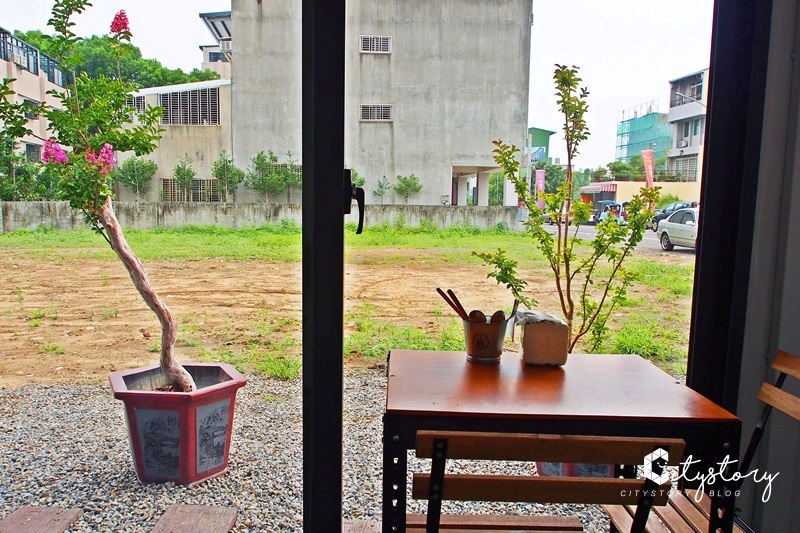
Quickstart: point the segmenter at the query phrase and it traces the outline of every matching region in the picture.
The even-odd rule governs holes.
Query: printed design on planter
[[[196,409],[197,472],[200,473],[222,465],[224,460],[225,451],[228,429],[230,402],[229,398],[214,403],[200,407]]]
[[[173,410],[138,409],[135,411],[146,475],[161,478],[175,478],[179,477],[180,440],[179,435],[179,417],[178,412]]]
[[[473,337],[473,344],[476,349],[480,350],[484,350],[488,348],[490,344],[490,341],[487,335],[482,334],[478,334]]]

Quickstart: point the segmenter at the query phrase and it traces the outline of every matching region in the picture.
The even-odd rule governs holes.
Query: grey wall
[[[491,141],[500,138],[524,147],[527,126],[531,22],[531,0],[408,0],[393,2],[386,0],[361,0],[348,3],[346,53],[346,115],[345,164],[366,178],[366,202],[381,202],[370,193],[383,175],[394,183],[397,175],[417,174],[424,187],[409,203],[435,205],[452,192],[451,181],[453,165],[493,166]],[[301,159],[301,0],[276,0],[268,2],[232,0],[233,48],[233,155],[240,167],[260,150],[272,149],[283,163],[288,150]],[[383,35],[392,36],[392,54],[360,54],[359,35]],[[393,104],[393,122],[359,122],[359,104]],[[403,199],[390,192],[382,203],[404,203]],[[240,201],[255,201],[250,191],[240,191]]]
[[[748,192],[757,195],[757,202],[748,301],[742,303],[742,311],[747,314],[737,414],[743,419],[744,446],[764,405],[755,399],[763,380],[774,381],[775,377],[769,366],[778,348],[800,355],[800,255],[800,164],[800,93],[800,70],[793,61],[794,49],[800,44],[798,0],[774,0],[773,9],[767,87],[758,190]],[[782,413],[774,412],[752,468],[778,476],[773,483],[772,494],[767,503],[762,502],[764,484],[745,483],[737,504],[761,532],[800,532],[800,445],[800,424]],[[795,382],[788,388],[799,394],[800,389]]]
[[[298,204],[229,203],[156,203],[114,202],[115,211],[123,228],[150,229],[161,227],[178,227],[186,225],[213,225],[230,228],[252,227],[288,219],[300,224],[302,220],[302,207]],[[423,219],[433,220],[441,229],[455,225],[467,225],[488,228],[504,221],[510,229],[521,229],[521,224],[516,223],[517,207],[395,206],[372,206],[367,207],[365,218],[365,226],[396,223],[402,218],[407,226],[418,226]],[[0,231],[34,230],[42,226],[63,229],[73,229],[86,227],[82,214],[69,208],[67,202],[0,202]],[[357,211],[354,206],[353,213],[346,218],[347,222],[357,222]]]
[[[425,186],[411,201],[417,204],[438,204],[442,194],[451,195],[452,165],[494,167],[491,142],[499,138],[523,147],[527,131],[528,89],[531,28],[531,0],[405,0],[399,3],[380,0],[362,0],[348,3],[348,15],[345,162],[368,179],[365,187],[368,199],[379,178],[385,176],[393,183],[397,175],[417,174]],[[388,123],[359,121],[360,104],[393,104],[394,120]],[[361,54],[358,47],[360,35],[392,36],[392,54]],[[390,194],[385,201],[403,203],[402,199]]]

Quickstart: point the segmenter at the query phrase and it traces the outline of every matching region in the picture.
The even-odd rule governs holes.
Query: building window
[[[168,125],[220,125],[219,108],[219,87],[214,87],[187,91],[159,94],[159,104],[163,109],[161,124]]]
[[[691,157],[679,158],[675,160],[675,173],[680,176],[681,181],[696,182],[697,180],[697,157]]]
[[[695,119],[694,122],[694,128],[693,135],[695,136],[699,136],[700,134],[700,119]]]
[[[392,37],[386,36],[360,35],[360,53],[373,53],[390,54],[392,46]]]
[[[213,63],[214,62],[229,62],[227,56],[222,52],[209,52],[208,56],[209,60],[209,62]]]
[[[30,99],[24,99],[24,104],[25,110],[24,114],[25,118],[31,120],[39,118],[39,107],[40,103],[34,100]]]
[[[692,121],[685,121],[683,124],[683,133],[682,137],[687,139],[690,135],[690,122]]]
[[[127,107],[134,108],[137,115],[144,113],[145,107],[145,96],[135,96],[127,98],[126,103]]]
[[[161,200],[165,202],[220,202],[218,191],[217,182],[216,178],[203,178],[193,179],[192,187],[191,191],[180,189],[176,181],[172,178],[162,178],[161,196]]]
[[[41,162],[41,152],[42,148],[41,145],[26,143],[26,158],[28,162]]]
[[[385,104],[383,105],[360,105],[360,121],[393,121],[393,106]]]

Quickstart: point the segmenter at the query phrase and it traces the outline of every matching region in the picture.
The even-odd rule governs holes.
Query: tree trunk
[[[177,327],[174,317],[166,305],[160,298],[151,284],[141,263],[129,246],[113,210],[110,198],[107,198],[100,210],[95,213],[106,231],[112,248],[124,265],[130,276],[136,288],[147,305],[158,317],[162,330],[160,366],[175,390],[189,392],[196,390],[196,386],[192,377],[177,361],[174,354],[174,346],[177,335]]]

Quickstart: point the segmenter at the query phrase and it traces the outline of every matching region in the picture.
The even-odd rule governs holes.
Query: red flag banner
[[[654,176],[654,150],[650,149],[651,150],[642,150],[641,153],[642,158],[646,177],[646,188],[653,188]]]

